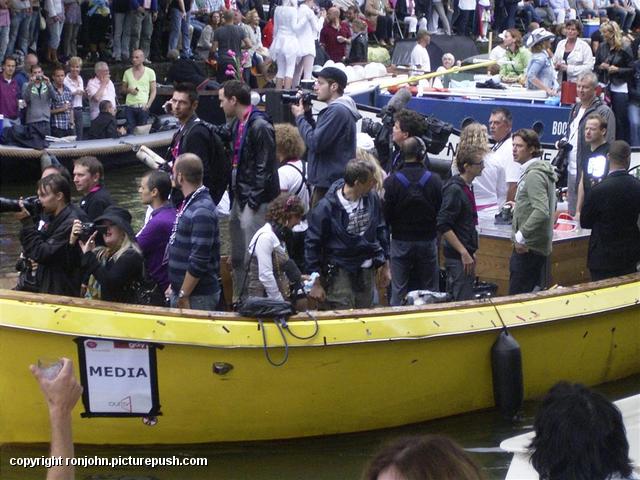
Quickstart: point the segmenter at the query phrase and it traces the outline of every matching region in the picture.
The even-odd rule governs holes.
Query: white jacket
[[[594,57],[590,46],[584,41],[578,38],[574,48],[567,58],[567,80],[573,82],[577,82],[578,77],[584,73],[592,72],[594,67]],[[563,39],[558,44],[554,56],[554,62],[563,62],[565,47],[567,40]],[[558,77],[558,82],[561,83],[562,75],[560,71]]]

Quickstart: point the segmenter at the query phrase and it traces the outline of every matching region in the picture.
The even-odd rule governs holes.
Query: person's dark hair
[[[182,173],[187,182],[193,184],[198,184],[202,183],[203,177],[203,164],[201,159],[197,155],[190,153],[183,153],[176,160],[175,167],[176,173]]]
[[[380,474],[391,467],[405,480],[480,480],[484,478],[479,467],[457,443],[447,437],[438,435],[426,435],[424,436],[410,436],[397,439],[381,449],[371,461],[363,476],[363,480],[377,480]]]
[[[394,115],[394,120],[398,122],[401,130],[407,133],[411,136],[421,136],[425,133],[426,127],[424,118],[422,115],[415,111],[407,109],[402,109]]]
[[[112,105],[110,100],[101,100],[99,104],[99,112],[102,113],[106,112],[110,109],[111,105]]]
[[[353,159],[346,164],[344,177],[345,183],[350,186],[354,186],[356,181],[364,183],[370,180],[375,174],[375,168],[373,164],[365,160]]]
[[[512,138],[516,137],[520,137],[530,149],[533,146],[534,150],[531,157],[540,157],[542,154],[541,146],[538,134],[534,130],[530,129],[520,129],[513,133]]]
[[[151,192],[154,188],[158,190],[159,197],[162,201],[166,201],[169,197],[172,188],[171,179],[168,173],[160,170],[153,170],[144,176],[147,180],[147,187]]]
[[[628,443],[621,413],[613,404],[602,395],[589,389],[582,385],[559,382],[548,392],[534,420],[535,437],[529,448],[533,450],[531,462],[542,480],[568,479],[577,480],[605,480],[617,473],[623,478],[628,477],[632,471]]]
[[[55,75],[56,72],[61,71],[65,74],[65,70],[63,65],[61,64],[55,64],[51,70],[51,74],[52,76]]]
[[[611,143],[609,148],[609,152],[608,154],[610,162],[615,164],[628,170],[630,165],[631,150],[630,146],[626,141],[622,140],[616,140]]]
[[[189,99],[192,104],[198,101],[198,93],[194,84],[189,82],[178,82],[174,87],[174,92],[184,93],[188,94]]]
[[[469,165],[481,161],[486,156],[487,152],[486,148],[481,145],[475,145],[471,144],[457,149],[455,160],[459,173],[462,174],[466,171],[465,165]]]
[[[99,173],[99,183],[101,184],[104,178],[104,168],[101,162],[94,156],[84,156],[74,160],[74,166],[82,166],[88,168],[90,175],[92,176]]]
[[[568,27],[572,26],[577,30],[578,34],[578,36],[581,36],[583,29],[582,22],[576,19],[572,19],[565,22],[565,28]]]
[[[7,55],[3,60],[2,65],[6,65],[6,62],[10,60],[14,61],[17,64],[18,63],[16,57],[12,55]]]
[[[39,68],[42,70],[42,66],[38,63],[37,63],[33,65],[32,65],[30,69],[30,73],[33,73],[34,69]]]
[[[71,187],[69,182],[60,174],[52,174],[40,179],[37,184],[38,190],[46,191],[50,191],[55,194],[62,193],[66,204],[69,204],[71,200]]]
[[[522,46],[522,35],[518,29],[514,28],[510,28],[512,29],[508,29],[508,31],[514,40],[516,47],[515,51],[517,52]]]
[[[226,99],[231,99],[232,97],[236,97],[238,103],[245,106],[249,106],[251,103],[251,91],[248,85],[244,83],[237,80],[229,80],[223,83],[223,93]]]
[[[598,113],[595,113],[595,112],[588,115],[585,121],[594,120],[598,121],[600,130],[601,129],[606,129],[608,128],[608,124],[606,120],[603,116]]]
[[[495,115],[502,114],[509,124],[512,124],[513,119],[512,118],[512,114],[510,110],[504,107],[496,107],[491,111],[491,115]]]
[[[269,203],[267,209],[265,216],[266,221],[274,222],[283,226],[291,217],[295,216],[302,217],[304,214],[304,207],[300,199],[294,195],[286,193],[281,193],[278,197]]]
[[[68,182],[70,186],[73,184],[73,179],[71,174],[65,166],[61,165],[50,165],[42,169],[43,173],[48,170],[53,171],[46,176],[57,174],[62,175]]]

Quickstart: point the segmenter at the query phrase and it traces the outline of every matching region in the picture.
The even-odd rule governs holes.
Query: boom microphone
[[[391,113],[395,113],[400,110],[405,108],[412,97],[410,90],[406,86],[397,91],[388,103],[385,110]]]

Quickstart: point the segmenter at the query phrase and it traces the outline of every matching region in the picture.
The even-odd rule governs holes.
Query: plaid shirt
[[[62,87],[64,92],[60,93],[57,87],[53,86],[52,91],[51,110],[63,107],[66,101],[72,104],[73,100],[73,96],[71,90],[66,86]],[[52,127],[63,130],[67,130],[71,129],[73,109],[67,110],[69,111],[59,113],[51,114],[50,122]]]

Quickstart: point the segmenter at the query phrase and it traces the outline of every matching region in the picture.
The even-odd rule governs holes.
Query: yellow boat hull
[[[140,418],[81,418],[82,405],[74,413],[74,438],[79,443],[132,444],[191,443],[277,439],[353,432],[408,424],[493,406],[490,349],[501,327],[498,311],[522,349],[526,399],[540,395],[561,378],[593,385],[640,373],[640,275],[552,292],[498,299],[493,303],[466,302],[452,305],[318,314],[319,334],[305,341],[288,336],[290,348],[287,364],[276,369],[266,361],[258,322],[226,314],[214,315],[167,309],[143,309],[103,303],[91,305],[79,300],[0,291],[0,443],[48,442],[46,406],[27,367],[39,358],[67,356],[78,363],[78,350],[73,338],[84,337],[147,341],[164,346],[156,352],[161,413],[155,426],[145,425]],[[277,329],[271,324],[265,326],[271,356],[280,360],[284,352]],[[299,335],[311,334],[315,325],[304,315],[290,320],[291,328]],[[226,376],[213,373],[213,363],[224,362],[234,367]]]

